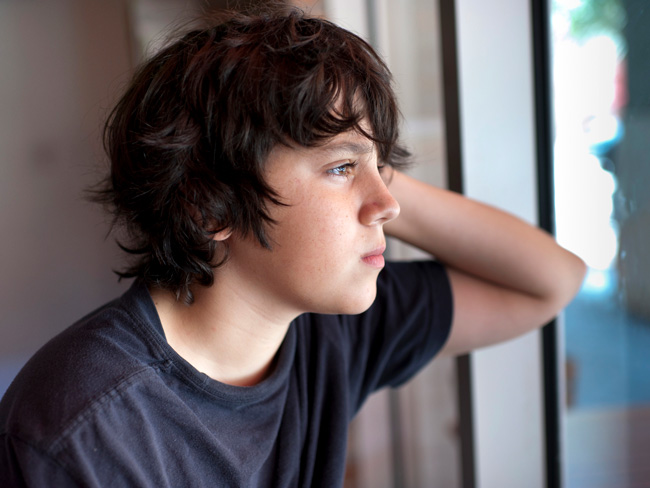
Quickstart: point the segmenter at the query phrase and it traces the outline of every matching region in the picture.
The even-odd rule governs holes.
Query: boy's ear
[[[226,228],[217,232],[213,235],[213,239],[217,241],[224,241],[226,240],[232,235],[233,231],[231,228]]]
[[[195,205],[189,204],[188,203],[193,220],[199,225],[206,229],[206,220],[202,216],[200,212]],[[225,241],[232,235],[233,231],[231,227],[226,227],[214,233],[212,238],[216,241]],[[214,220],[210,219],[209,221],[212,226],[216,226]]]

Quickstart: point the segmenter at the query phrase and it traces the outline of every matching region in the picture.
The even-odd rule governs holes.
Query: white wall
[[[460,90],[460,110],[464,187],[467,195],[507,210],[530,222],[535,222],[537,214],[535,143],[531,18],[530,3],[518,0],[456,0]],[[541,346],[539,332],[533,332],[519,339],[472,354],[476,471],[477,487],[482,488],[540,488],[545,486]]]

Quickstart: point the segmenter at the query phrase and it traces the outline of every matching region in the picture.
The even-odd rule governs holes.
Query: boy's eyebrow
[[[327,144],[319,148],[319,152],[322,152],[328,155],[349,154],[369,154],[375,150],[375,145],[370,141],[359,142],[349,141],[340,141]]]

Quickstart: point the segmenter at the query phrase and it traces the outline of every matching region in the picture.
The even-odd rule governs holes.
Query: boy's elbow
[[[564,308],[570,303],[580,290],[586,274],[587,267],[584,261],[576,255],[570,252],[565,250],[566,255],[561,271],[555,279],[556,283],[553,290],[548,299],[552,302],[557,312]]]

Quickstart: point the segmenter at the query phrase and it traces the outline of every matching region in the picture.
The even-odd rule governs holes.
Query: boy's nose
[[[372,189],[362,207],[360,213],[360,222],[365,225],[384,224],[396,218],[400,212],[400,207],[398,203],[392,195],[384,182],[378,174],[373,180]]]

